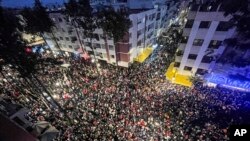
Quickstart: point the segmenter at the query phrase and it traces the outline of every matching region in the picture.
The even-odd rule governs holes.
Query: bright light
[[[208,74],[205,78],[206,79],[208,83],[213,83],[218,85],[219,86],[235,89],[246,91],[249,91],[250,89],[250,81],[245,80],[241,79],[238,78],[240,77],[236,77],[234,78],[224,74],[225,75],[221,74],[213,73],[212,74]]]
[[[55,99],[59,99],[59,96],[56,94],[55,93],[52,97]]]
[[[48,94],[44,92],[43,93],[44,96],[48,96]]]
[[[95,59],[91,59],[91,62],[94,63],[95,61]]]
[[[158,44],[155,44],[151,47],[153,47],[153,49],[157,48]]]
[[[59,86],[60,85],[58,81],[56,84],[56,86]]]
[[[101,64],[97,63],[97,67],[100,67],[100,65]]]

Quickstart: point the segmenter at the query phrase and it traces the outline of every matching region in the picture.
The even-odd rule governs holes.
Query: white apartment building
[[[105,4],[110,4],[115,7],[127,7],[129,10],[129,19],[131,20],[132,24],[127,34],[122,41],[115,44],[112,38],[108,37],[107,44],[107,48],[106,48],[104,39],[102,29],[95,29],[94,34],[95,39],[92,40],[93,52],[90,46],[90,39],[84,37],[82,29],[75,29],[72,25],[62,13],[62,8],[51,9],[48,11],[50,16],[54,22],[56,27],[53,32],[59,45],[62,50],[68,53],[82,53],[81,45],[87,52],[92,58],[95,53],[97,60],[102,60],[108,63],[115,64],[121,66],[128,67],[130,63],[132,63],[135,57],[140,53],[143,48],[150,47],[155,43],[157,35],[159,35],[162,29],[166,28],[169,21],[175,15],[173,15],[178,8],[179,3],[171,1],[167,3],[163,2],[165,0],[146,0],[151,3],[151,7],[145,6],[149,2],[143,3],[139,0],[133,2],[140,1],[140,3],[131,8],[132,2],[131,0],[111,0],[107,2],[107,0],[93,0],[91,4],[93,7],[100,4],[106,5]],[[54,52],[57,52],[56,43],[52,39],[52,34],[46,34],[45,37],[47,42]]]
[[[225,48],[222,43],[226,38],[230,38],[235,32],[235,28],[229,28],[229,24],[230,16],[225,17],[220,3],[207,3],[202,4],[190,3],[185,27],[183,31],[182,40],[178,48],[175,58],[174,68],[176,68],[176,73],[179,74],[189,76],[193,76],[197,74],[202,75],[212,70],[218,57],[223,53]]]

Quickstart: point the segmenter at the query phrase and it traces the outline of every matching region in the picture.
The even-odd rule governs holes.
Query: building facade
[[[201,76],[211,71],[215,65],[216,61],[225,50],[225,46],[223,46],[223,41],[228,38],[232,37],[235,33],[235,28],[230,28],[229,24],[230,16],[225,17],[224,12],[222,8],[220,3],[214,3],[190,3],[188,8],[188,12],[186,20],[186,24],[183,30],[182,39],[180,43],[175,56],[175,60],[174,64],[173,69],[175,69],[175,75],[167,79],[175,80],[174,76],[179,75],[186,76],[185,80],[189,78],[188,77],[197,75]]]
[[[131,7],[130,4],[131,1],[108,1],[109,3],[106,1],[92,1],[91,5],[94,7],[95,5],[102,4],[106,5],[111,3],[115,8],[120,7],[127,7],[129,10],[129,18],[132,24],[128,32],[120,42],[114,43],[113,39],[109,37],[107,39],[107,44],[106,46],[102,29],[96,29],[94,32],[94,37],[95,37],[92,41],[93,50],[90,48],[91,42],[89,38],[85,38],[84,34],[82,29],[78,29],[74,28],[69,20],[62,14],[63,8],[55,8],[49,10],[49,15],[54,22],[56,27],[55,27],[53,32],[53,36],[49,33],[45,35],[46,41],[52,49],[54,53],[58,52],[57,46],[59,46],[61,50],[68,53],[81,54],[82,52],[82,47],[92,57],[95,55],[98,60],[102,60],[108,63],[113,64],[120,66],[128,67],[130,63],[133,63],[135,57],[142,52],[145,48],[150,47],[155,44],[156,38],[160,33],[167,25],[169,20],[173,17],[174,12],[171,11],[177,10],[179,3],[174,2],[164,3],[157,2],[152,0],[151,2],[151,7],[147,6],[144,8],[143,4],[139,3],[136,7]],[[52,41],[54,35],[56,37],[57,43],[53,40]]]

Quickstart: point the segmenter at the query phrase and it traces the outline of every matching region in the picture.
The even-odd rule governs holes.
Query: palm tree
[[[35,2],[33,8],[24,8],[21,12],[21,14],[24,18],[26,22],[25,31],[30,34],[37,35],[41,36],[43,38],[47,45],[48,45],[44,36],[45,33],[51,33],[53,41],[56,43],[57,49],[58,47],[60,51],[61,50],[59,45],[53,32],[54,24],[53,22],[46,11],[45,7],[43,7],[40,1],[41,0],[35,0]]]

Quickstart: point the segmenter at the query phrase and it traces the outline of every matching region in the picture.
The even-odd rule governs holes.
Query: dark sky
[[[2,0],[2,6],[7,7],[21,7],[28,6],[32,6],[34,2],[34,0]],[[49,4],[51,4],[56,3],[61,4],[65,1],[68,1],[66,0],[41,0],[44,5]]]

